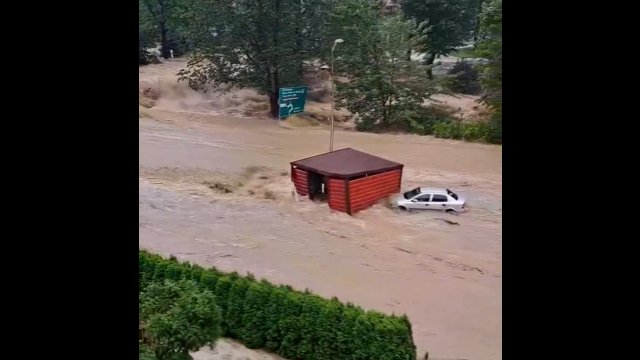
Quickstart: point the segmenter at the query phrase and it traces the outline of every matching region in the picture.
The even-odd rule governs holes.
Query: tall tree
[[[477,42],[480,29],[481,16],[480,15],[482,11],[483,7],[484,4],[486,0],[476,0],[476,11],[475,28],[473,34],[473,40],[474,44]]]
[[[493,109],[492,120],[492,132],[491,137],[494,142],[501,142],[502,136],[502,0],[488,0],[484,5],[480,16],[481,20],[480,25],[479,37],[476,49],[477,55],[489,60],[488,64],[482,67],[481,80],[484,93],[482,100]]]
[[[152,26],[157,32],[160,39],[161,51],[161,55],[166,59],[170,58],[170,52],[171,48],[170,44],[171,40],[170,35],[175,34],[179,17],[179,8],[180,4],[178,0],[139,0],[139,8],[140,12],[139,17]]]
[[[189,351],[195,351],[206,345],[213,345],[222,334],[221,327],[221,313],[214,296],[209,290],[203,290],[197,286],[195,282],[184,280],[177,282],[167,280],[163,283],[151,283],[139,296],[139,313],[141,345],[139,353],[152,353],[157,360],[190,360]]]
[[[402,8],[406,16],[413,19],[418,23],[426,24],[428,39],[427,51],[426,56],[427,72],[430,79],[432,78],[432,71],[431,66],[434,62],[437,56],[445,56],[456,50],[456,47],[463,45],[467,40],[471,39],[476,22],[477,8],[477,0],[405,0],[402,4]]]
[[[230,1],[208,0],[193,0],[193,4],[185,14],[185,20],[190,24],[187,30],[195,49],[187,68],[180,73],[182,80],[188,81],[191,87],[206,90],[209,83],[222,84],[244,87],[253,87],[269,95],[271,116],[278,116],[278,92],[280,87],[300,84],[302,80],[304,60],[314,57],[324,45],[322,38],[322,20],[326,17],[325,12],[331,0],[242,0]]]
[[[357,114],[357,125],[360,130],[371,130],[377,128],[388,128],[392,125],[410,121],[419,110],[424,99],[429,97],[435,90],[432,83],[426,79],[424,67],[416,62],[407,59],[406,53],[421,36],[416,33],[417,25],[411,20],[406,20],[400,15],[383,15],[376,6],[372,6],[369,0],[348,0],[339,5],[331,18],[331,26],[334,33],[341,34],[345,41],[336,52],[335,73],[348,80],[337,79],[337,106],[346,108],[351,112]]]

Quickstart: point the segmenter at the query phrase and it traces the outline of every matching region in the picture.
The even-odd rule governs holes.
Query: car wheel
[[[407,208],[403,206],[399,206],[399,209],[403,211],[407,211]]]
[[[458,214],[456,210],[452,209],[448,209],[447,208],[446,213],[453,215],[457,215]]]

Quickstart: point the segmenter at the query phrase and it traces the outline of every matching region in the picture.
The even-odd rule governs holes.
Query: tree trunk
[[[164,59],[169,59],[170,57],[170,51],[168,41],[168,31],[165,25],[161,24],[160,28],[161,36],[161,53]]]
[[[279,118],[279,105],[278,100],[280,84],[279,75],[277,69],[270,71],[269,79],[270,78],[271,91],[269,92],[270,106],[270,115],[274,118]]]
[[[302,0],[298,0],[296,4],[298,12],[296,21],[295,32],[295,39],[296,53],[299,58],[297,60],[297,74],[300,81],[304,78],[304,62],[303,64],[304,56],[304,51],[303,26],[302,22],[304,18],[304,7]]]
[[[477,42],[480,29],[481,18],[481,14],[484,1],[485,0],[479,0],[478,2],[478,6],[476,16],[476,22],[473,37],[474,47]]]
[[[427,75],[429,80],[431,80],[433,79],[433,75],[432,66],[434,63],[436,56],[435,52],[431,54],[430,53],[428,57],[426,63],[429,67],[427,71]]]
[[[274,92],[270,92],[269,96],[270,100],[270,113],[273,118],[278,118],[279,116],[278,91]]]
[[[272,65],[270,71],[271,88],[270,97],[270,112],[272,117],[279,118],[279,111],[278,96],[280,85],[280,79],[278,69],[278,63],[279,49],[278,44],[280,28],[280,16],[277,16],[272,30],[273,38],[273,50],[276,55],[276,57],[272,59]],[[275,0],[275,13],[280,14],[280,0]]]

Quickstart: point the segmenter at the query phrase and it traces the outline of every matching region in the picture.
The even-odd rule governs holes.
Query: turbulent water
[[[140,119],[139,246],[228,271],[251,272],[257,276],[303,289],[308,288],[324,296],[332,296],[383,312],[406,313],[412,321],[414,337],[420,356],[428,349],[432,358],[501,359],[501,266],[502,262],[501,147],[457,142],[410,135],[386,135],[336,131],[335,148],[351,147],[406,164],[401,185],[406,189],[418,186],[444,186],[458,192],[469,200],[470,211],[457,216],[434,212],[398,213],[382,203],[353,216],[331,211],[327,205],[294,196],[289,177],[289,162],[328,151],[328,130],[324,127],[288,129],[269,119],[231,116],[227,107],[200,101],[211,107],[204,109],[186,102],[179,108],[180,92],[175,92],[164,100],[161,95],[147,117]],[[164,68],[141,69],[141,84],[149,85],[161,76]],[[455,226],[443,220],[458,222]]]

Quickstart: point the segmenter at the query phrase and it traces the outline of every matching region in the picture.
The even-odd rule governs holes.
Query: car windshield
[[[411,199],[416,196],[420,194],[420,188],[416,188],[412,190],[405,193],[404,194],[404,198],[408,200]]]
[[[456,200],[458,200],[458,195],[452,192],[451,190],[447,189],[447,191],[448,195],[455,199]]]

